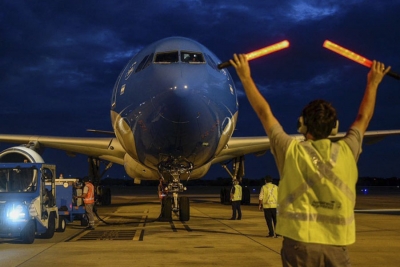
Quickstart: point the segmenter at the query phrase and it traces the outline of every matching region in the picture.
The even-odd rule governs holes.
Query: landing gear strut
[[[100,185],[100,182],[101,178],[112,165],[112,163],[111,162],[106,165],[102,173],[100,173],[100,165],[101,161],[97,158],[88,157],[89,175],[93,180],[93,184],[95,188],[96,199],[96,203],[104,206],[106,205],[110,205],[111,203],[111,191],[109,187],[105,187]]]
[[[232,179],[232,183],[233,185],[233,181],[237,180],[238,182],[242,184],[242,179],[244,175],[244,156],[234,158],[232,162],[233,168],[233,173],[228,169],[227,164],[231,162],[229,162],[224,164],[222,164],[222,166],[228,173]],[[230,204],[230,188],[223,187],[221,190],[220,194],[220,198],[221,204]],[[242,199],[241,204],[248,205],[250,204],[250,191],[248,187],[242,185]]]
[[[182,175],[186,175],[188,180],[190,178],[190,174],[193,168],[192,163],[185,161],[182,165],[182,161],[173,160],[171,161],[167,161],[160,163],[159,168],[159,172],[163,180],[167,180],[163,176],[169,176],[168,182],[167,189],[169,196],[163,198],[162,202],[162,206],[160,218],[161,220],[172,221],[172,212],[179,215],[179,220],[184,221],[190,221],[190,207],[189,198],[185,196],[179,197],[179,193],[186,191],[186,189],[180,181]]]

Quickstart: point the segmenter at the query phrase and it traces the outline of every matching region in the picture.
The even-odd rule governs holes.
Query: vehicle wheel
[[[171,197],[164,197],[162,202],[161,215],[161,219],[167,221],[171,221],[172,219],[172,201]]]
[[[87,226],[89,225],[89,221],[87,216],[85,213],[83,216],[82,214],[81,222],[81,226]]]
[[[66,228],[66,218],[62,216],[60,216],[57,230],[59,232],[64,232]]]
[[[55,228],[55,216],[54,212],[51,212],[49,217],[48,220],[48,225],[47,229],[45,233],[41,234],[41,237],[49,239],[53,237],[54,236]]]
[[[220,203],[223,204],[224,204],[225,196],[225,192],[224,188],[221,188],[220,193]]]
[[[107,187],[105,196],[106,200],[106,204],[103,205],[111,205],[111,190],[112,189],[108,188]]]
[[[31,244],[34,242],[35,238],[35,222],[32,220],[30,220],[26,225],[22,231],[21,234],[21,239],[23,243],[27,244]]]
[[[179,200],[179,215],[180,221],[189,221],[190,219],[190,207],[189,198],[187,197],[180,197]]]

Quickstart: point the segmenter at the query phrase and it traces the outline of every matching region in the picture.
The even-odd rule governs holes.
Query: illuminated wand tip
[[[323,47],[324,47],[343,56],[369,68],[372,66],[372,61],[347,49],[340,46],[328,40],[327,40],[323,43]],[[387,74],[387,75],[399,80],[400,80],[400,75],[391,71],[390,70]]]
[[[371,67],[372,65],[372,61],[355,53],[336,44],[328,40],[327,40],[323,43],[323,47],[324,47],[343,56],[348,58],[354,61],[367,67]]]
[[[246,54],[247,59],[250,60],[258,58],[266,55],[283,49],[289,47],[289,41],[285,40],[274,44]],[[221,69],[231,66],[229,60],[218,65],[218,68]]]

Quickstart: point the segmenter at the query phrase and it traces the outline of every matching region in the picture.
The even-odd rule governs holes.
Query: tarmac
[[[97,219],[95,231],[85,230],[78,220],[68,224],[65,232],[57,232],[52,239],[36,239],[33,244],[22,244],[17,240],[0,239],[0,266],[44,267],[49,266],[166,266],[282,266],[280,256],[282,238],[267,238],[268,231],[262,212],[258,210],[258,196],[255,187],[252,191],[251,205],[242,205],[243,220],[228,220],[231,216],[231,206],[220,204],[219,187],[191,187],[187,195],[190,197],[191,217],[189,221],[181,222],[175,214],[171,222],[159,222],[160,206],[155,188],[137,186],[130,188],[112,188],[112,206],[98,206],[98,215],[101,220]],[[356,243],[348,247],[352,266],[399,266],[398,256],[400,251],[400,191],[394,190],[389,193],[385,192],[358,195],[356,207]]]

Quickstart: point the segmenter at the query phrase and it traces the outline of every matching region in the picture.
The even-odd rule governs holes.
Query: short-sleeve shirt
[[[282,174],[283,168],[285,161],[286,152],[291,142],[295,140],[292,136],[290,136],[285,132],[280,124],[275,124],[277,125],[272,126],[270,140],[271,152],[274,156],[279,173]],[[350,148],[352,152],[356,162],[357,162],[360,155],[362,151],[361,144],[362,146],[362,136],[359,130],[355,127],[351,127],[347,133],[342,139]]]

